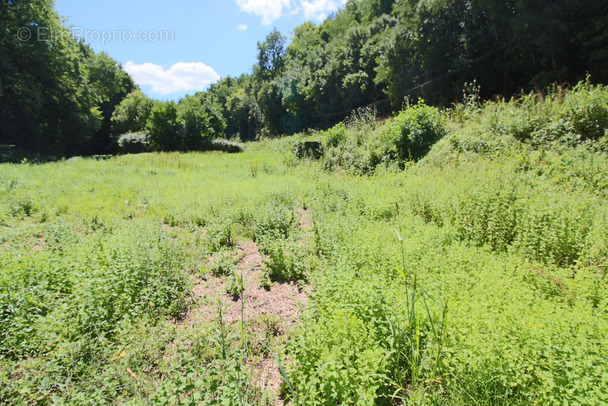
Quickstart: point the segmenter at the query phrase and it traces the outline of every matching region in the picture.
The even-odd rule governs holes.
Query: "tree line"
[[[132,78],[112,59],[104,53],[96,53],[88,46],[71,35],[53,8],[52,0],[2,0],[0,7],[0,147],[13,148],[44,155],[67,156],[78,154],[91,154],[111,152],[113,144],[111,118],[116,105],[136,88]]]
[[[349,0],[343,8],[320,24],[308,22],[296,28],[290,41],[275,29],[258,46],[257,62],[250,73],[235,77],[226,77],[195,96],[211,112],[218,113],[225,123],[223,133],[228,138],[251,140],[259,137],[293,133],[312,128],[327,128],[342,120],[355,109],[366,106],[375,106],[381,114],[389,115],[402,108],[405,98],[424,98],[428,103],[446,106],[463,99],[464,84],[476,82],[482,98],[505,97],[543,88],[552,83],[573,84],[590,75],[594,82],[608,83],[608,30],[608,0]]]
[[[249,73],[236,77],[224,77],[205,91],[184,98],[177,103],[152,101],[140,92],[120,66],[104,54],[94,54],[89,47],[68,36],[59,44],[18,40],[15,33],[22,26],[50,25],[57,30],[64,30],[50,0],[5,0],[0,11],[0,18],[8,23],[0,34],[0,72],[2,95],[0,99],[0,144],[13,144],[32,149],[45,147],[63,154],[110,152],[121,134],[139,134],[149,148],[157,150],[184,150],[203,149],[216,137],[243,140],[293,133],[312,128],[327,128],[342,120],[358,107],[375,106],[381,114],[388,115],[402,108],[405,98],[424,98],[428,103],[447,106],[462,100],[464,84],[477,80],[482,98],[507,97],[526,91],[543,88],[551,83],[574,84],[589,74],[594,82],[608,83],[608,0],[349,0],[344,7],[320,24],[308,22],[296,27],[290,41],[275,29],[258,46],[257,62]]]
[[[551,83],[574,84],[589,74],[595,82],[606,83],[608,79],[608,1],[600,0],[349,0],[343,8],[319,25],[309,22],[295,28],[290,45],[275,29],[258,47],[258,61],[251,74],[222,80],[207,91],[207,96],[222,106],[222,113],[240,124],[227,129],[227,135],[249,139],[256,134],[272,135],[295,132],[308,128],[326,128],[345,118],[353,109],[372,105],[385,115],[402,109],[404,98],[424,98],[428,103],[447,106],[462,100],[464,84],[475,81],[480,86],[482,98],[509,97],[521,92],[544,88]]]

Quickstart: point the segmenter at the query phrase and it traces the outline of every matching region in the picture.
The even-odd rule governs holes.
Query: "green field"
[[[46,164],[2,164],[0,170],[0,401],[4,404],[187,404],[400,405],[523,404],[596,405],[608,403],[608,204],[608,165],[605,133],[594,134],[598,121],[586,122],[599,105],[598,118],[606,117],[606,89],[584,87],[562,99],[548,95],[543,103],[530,96],[519,101],[460,106],[435,116],[419,104],[389,122],[376,121],[370,111],[328,131],[248,144],[244,153],[157,153],[118,156],[103,160],[77,158]],[[394,132],[440,119],[443,138],[419,161],[400,160],[404,140]],[[250,315],[258,301],[275,291],[287,292],[276,299],[298,317],[293,324],[271,309]],[[318,140],[326,153],[318,160],[296,158],[292,151],[305,140]],[[275,386],[263,384],[262,373],[274,376]],[[417,142],[411,135],[407,149],[412,156]],[[257,254],[262,262],[243,265]],[[305,300],[290,300],[290,295],[308,296]]]

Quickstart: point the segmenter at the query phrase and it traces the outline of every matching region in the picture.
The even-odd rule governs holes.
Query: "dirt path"
[[[275,283],[268,289],[260,287],[260,281],[264,258],[255,242],[248,241],[238,244],[236,257],[243,257],[236,265],[236,271],[244,278],[245,295],[235,296],[226,293],[229,277],[210,277],[206,280],[202,280],[192,289],[198,303],[179,324],[191,328],[204,324],[210,324],[217,316],[218,299],[225,310],[224,319],[228,324],[239,322],[243,316],[254,348],[256,339],[262,341],[271,337],[282,337],[293,331],[300,319],[301,313],[307,304],[309,288],[302,289],[294,283]],[[282,380],[277,364],[271,355],[265,354],[252,361],[254,372],[254,382],[261,389],[268,392],[274,404],[280,404],[278,393]],[[299,213],[300,217],[300,226],[304,234],[304,240],[310,240],[312,231],[312,217],[310,211],[302,209]]]

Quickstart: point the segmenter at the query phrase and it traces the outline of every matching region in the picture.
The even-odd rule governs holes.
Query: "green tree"
[[[181,122],[178,117],[178,113],[177,104],[173,102],[155,102],[147,122],[146,128],[149,134],[149,141],[152,149],[158,151],[175,151],[184,149],[184,140]]]
[[[179,149],[190,150],[198,150],[205,149],[209,147],[213,139],[223,136],[226,125],[224,119],[218,109],[211,103],[207,99],[203,93],[193,96],[188,96],[179,101],[178,108],[178,113],[180,121],[183,126],[183,142]]]
[[[105,153],[112,152],[115,143],[112,134],[112,117],[116,107],[129,94],[135,89],[135,85],[132,79],[122,68],[117,62],[104,53],[95,54],[91,51],[88,58],[89,64],[88,75],[95,97],[95,102],[99,109],[102,115],[102,121],[100,129],[95,133],[89,143],[89,151],[92,153]]]
[[[133,88],[133,80],[110,58],[104,54],[97,55],[87,46],[70,35],[67,28],[62,25],[51,0],[13,0],[0,2],[0,119],[0,144],[14,145],[31,153],[62,156],[107,151],[110,138],[110,121],[114,106]]]
[[[258,48],[257,64],[254,68],[254,73],[259,80],[264,81],[272,80],[273,79],[281,74],[285,65],[285,46],[286,38],[275,28],[267,36],[264,42],[258,42],[257,46]]]
[[[116,107],[111,119],[112,123],[112,132],[115,137],[126,133],[132,133],[144,131],[154,103],[139,90],[137,90],[127,95]]]

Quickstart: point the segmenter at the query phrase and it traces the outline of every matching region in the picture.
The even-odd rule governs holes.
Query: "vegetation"
[[[465,102],[460,92],[466,83],[476,82],[481,88],[480,97],[485,100],[500,95],[508,98],[519,93],[543,88],[552,83],[577,83],[589,73],[598,84],[608,82],[608,72],[602,62],[606,57],[607,37],[603,29],[607,25],[608,5],[604,2],[563,0],[547,2],[522,1],[402,0],[351,0],[340,10],[320,24],[308,22],[296,28],[290,42],[274,29],[258,47],[258,61],[252,73],[235,78],[227,77],[210,87],[206,93],[219,107],[227,122],[226,137],[250,140],[258,136],[293,134],[306,129],[327,129],[350,115],[353,110],[364,107],[376,107],[382,117],[401,110],[407,98],[423,98],[430,104],[448,106],[456,101]]]
[[[100,154],[112,152],[113,143],[111,129],[111,119],[116,105],[128,94],[137,88],[132,80],[115,61],[103,53],[95,54],[88,46],[72,37],[53,9],[53,1],[47,0],[23,1],[19,0],[0,3],[0,18],[3,28],[0,39],[0,144],[10,149],[6,154],[8,159],[15,159],[20,155],[46,157],[59,157],[80,154]],[[53,35],[47,40],[38,40],[37,30],[41,27]],[[26,30],[27,37],[19,37],[20,30]]]
[[[468,83],[476,83],[480,100],[501,96],[509,98],[524,92],[542,89],[552,83],[577,83],[589,73],[596,83],[607,83],[608,75],[605,62],[608,37],[605,33],[608,11],[606,2],[594,0],[537,2],[531,1],[395,0],[349,0],[343,8],[319,25],[309,22],[297,27],[289,40],[275,29],[258,46],[257,61],[250,74],[223,78],[205,91],[184,98],[177,103],[152,101],[142,94],[118,64],[103,53],[97,55],[86,45],[69,35],[53,8],[52,0],[18,1],[0,3],[0,18],[5,28],[0,41],[0,159],[18,161],[23,157],[42,159],[140,150],[169,151],[212,150],[212,139],[221,138],[239,142],[315,129],[327,129],[342,121],[357,108],[375,107],[381,116],[389,116],[403,109],[410,99],[424,98],[430,105],[447,107],[457,101],[468,103],[459,91]],[[47,27],[56,34],[52,41],[38,41],[35,35],[25,41],[17,35],[24,28],[36,33],[37,27]],[[149,139],[126,148],[116,143],[123,134],[148,133]]]
[[[603,120],[608,89],[581,81],[572,92],[555,87],[507,101],[459,104],[441,112],[419,103],[408,107],[391,120],[377,120],[369,109],[326,131],[249,145],[243,154],[151,153],[100,160],[76,158],[56,163],[0,165],[0,327],[0,398],[4,403],[135,404],[267,404],[270,400],[253,382],[257,357],[277,355],[284,375],[283,402],[312,405],[347,404],[603,404],[606,398],[608,236],[606,124]],[[253,238],[266,255],[262,284],[269,288],[290,279],[315,288],[297,331],[281,340],[275,340],[276,326],[253,340],[246,322],[228,323],[220,305],[213,320],[183,329],[179,320],[196,304],[189,293],[193,279],[213,277],[228,278],[226,291],[247,301],[247,277],[234,271],[241,258],[233,247]],[[294,145],[316,139],[324,154],[315,160],[293,156]],[[297,223],[302,208],[312,212],[312,228],[308,236]],[[209,273],[199,265],[212,255]]]
[[[0,8],[0,159],[22,162],[0,165],[0,396],[2,404],[255,405],[451,405],[608,404],[608,117],[608,88],[606,83],[606,2],[352,0],[321,24],[306,23],[297,28],[290,43],[275,29],[258,46],[258,61],[250,74],[224,78],[207,90],[171,103],[148,100],[116,62],[67,35],[49,0],[1,2]],[[259,290],[273,294],[288,284],[309,299],[293,331],[282,331],[282,316],[271,312],[249,321],[252,256],[258,258]],[[283,381],[277,398],[256,379],[261,364],[276,363]],[[15,35],[23,27],[48,26],[64,34],[55,42],[23,40]],[[123,155],[78,157],[41,163],[42,158],[119,152]],[[219,298],[227,296],[241,307],[239,315],[229,314]],[[196,292],[202,282],[220,280],[215,291]],[[192,312],[212,306],[212,316],[194,320]],[[266,136],[296,134],[271,141]]]

